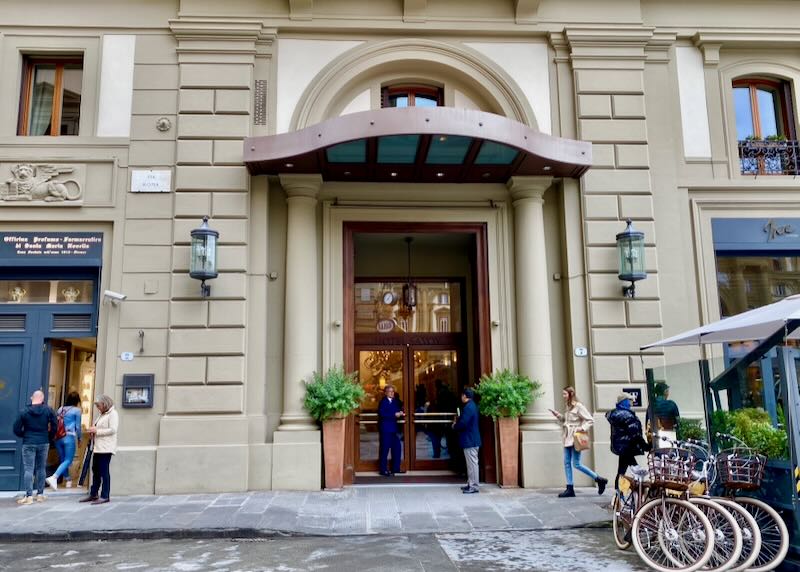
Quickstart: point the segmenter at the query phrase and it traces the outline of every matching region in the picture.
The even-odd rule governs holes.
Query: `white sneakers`
[[[45,480],[48,486],[54,490],[57,490],[57,478],[54,474],[53,476],[47,477]]]
[[[65,488],[72,488],[73,485],[72,480],[66,480],[65,484]]]

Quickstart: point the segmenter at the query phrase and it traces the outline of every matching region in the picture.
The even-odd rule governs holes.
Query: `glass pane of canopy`
[[[474,163],[482,165],[507,165],[511,164],[518,154],[517,150],[508,146],[490,141],[484,141]]]
[[[420,135],[397,135],[381,137],[378,140],[377,162],[383,164],[414,164]]]
[[[426,161],[427,164],[453,165],[462,163],[467,152],[470,144],[474,140],[470,137],[441,135],[436,135],[432,137]]]
[[[326,151],[327,158],[330,163],[364,163],[366,160],[366,139],[360,139],[340,144],[330,147]]]

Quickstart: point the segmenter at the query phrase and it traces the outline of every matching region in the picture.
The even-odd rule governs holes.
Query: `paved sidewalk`
[[[23,506],[16,505],[12,497],[0,498],[0,540],[58,540],[100,538],[166,538],[253,537],[281,535],[346,535],[440,533],[510,530],[536,530],[609,525],[610,491],[599,497],[594,489],[577,489],[577,499],[558,499],[556,489],[504,489],[485,484],[478,495],[463,495],[457,486],[358,486],[335,492],[287,492],[279,491],[214,494],[112,497],[112,503],[94,506],[79,502],[76,493],[57,492],[47,497],[46,502]]]

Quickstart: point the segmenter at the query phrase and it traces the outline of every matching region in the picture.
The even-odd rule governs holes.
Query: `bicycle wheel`
[[[732,515],[726,508],[710,499],[696,497],[688,499],[690,503],[699,508],[710,521],[714,536],[714,547],[710,560],[702,569],[711,572],[719,572],[727,570],[737,562],[741,554],[743,546],[741,529]]]
[[[755,519],[751,516],[749,512],[740,505],[726,498],[713,498],[716,502],[724,506],[736,520],[742,532],[743,546],[741,554],[729,572],[742,572],[750,567],[755,561],[761,549],[761,534]]]
[[[771,507],[762,501],[747,497],[738,497],[734,500],[745,508],[755,519],[761,534],[761,548],[757,558],[748,570],[755,572],[764,572],[775,569],[784,559],[788,551],[788,531],[785,523],[778,513]]]
[[[647,565],[661,572],[677,571],[682,572],[693,572],[699,569],[709,561],[714,547],[714,535],[710,522],[699,509],[686,501],[672,498],[658,498],[647,503],[637,512],[633,522],[632,533],[632,542],[637,553]]]
[[[618,548],[622,550],[627,550],[631,544],[631,530],[635,512],[638,505],[639,492],[635,490],[630,490],[626,496],[621,491],[617,491],[612,502],[614,539]]]

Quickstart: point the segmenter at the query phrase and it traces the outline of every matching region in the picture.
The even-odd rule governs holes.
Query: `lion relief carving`
[[[5,188],[0,189],[0,201],[42,201],[46,202],[65,201],[75,201],[82,198],[83,192],[78,182],[73,179],[57,177],[74,172],[74,167],[62,167],[48,164],[36,165],[29,163],[21,163],[11,168],[12,178],[5,180]]]

